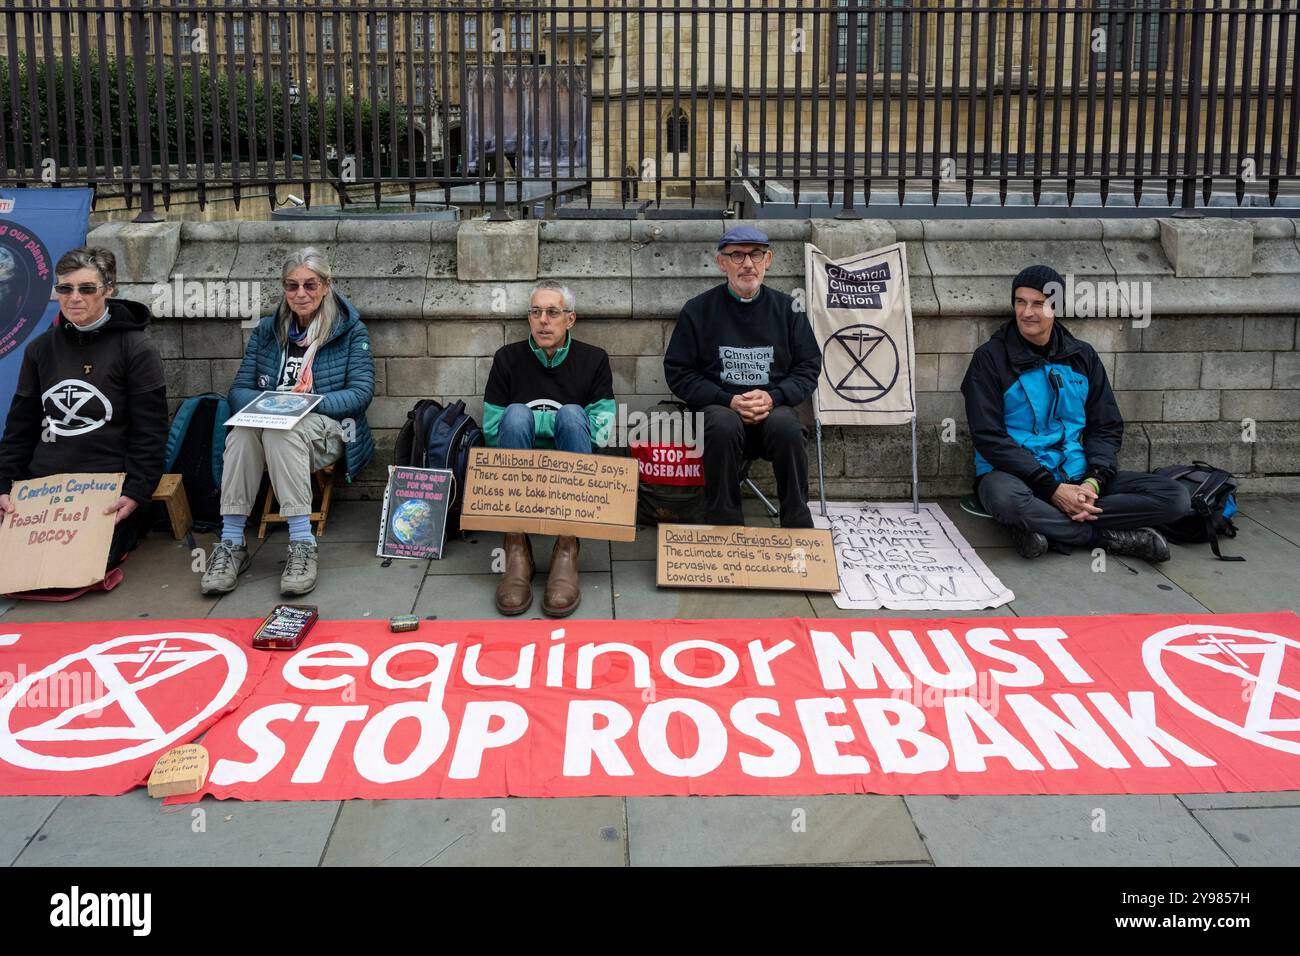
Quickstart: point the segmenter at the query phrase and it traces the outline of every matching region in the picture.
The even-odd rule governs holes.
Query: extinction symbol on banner
[[[873,325],[862,324],[845,327],[832,335],[823,351],[823,365],[837,395],[849,402],[862,403],[874,402],[887,394],[897,381],[899,370],[898,350],[891,336],[883,330]],[[849,366],[845,370],[846,357]],[[831,347],[833,342],[839,350]]]
[[[123,636],[90,647],[78,654],[71,654],[19,680],[0,701],[0,761],[35,770],[76,771],[106,767],[150,754],[181,740],[235,698],[248,668],[245,654],[237,645],[214,634],[168,632],[156,634]],[[89,665],[107,690],[100,696],[63,709],[48,719],[15,728],[16,714],[32,685]],[[213,660],[221,660],[226,665],[218,687],[205,705],[194,699],[176,726],[164,727],[149,706],[150,690]],[[88,716],[101,713],[101,722],[87,723]],[[116,744],[117,750],[97,745]]]
[[[1300,690],[1283,684],[1281,678],[1285,670],[1292,674],[1300,672],[1300,642],[1274,634],[1226,626],[1183,625],[1164,630],[1147,639],[1143,648],[1143,661],[1154,680],[1182,707],[1212,724],[1258,744],[1292,754],[1300,754],[1300,717],[1275,717],[1278,698],[1300,701]],[[1213,682],[1207,684],[1203,669],[1219,672],[1237,686],[1244,682],[1252,691],[1247,695],[1238,695],[1240,710],[1228,713],[1210,708],[1200,697]],[[1221,694],[1223,700],[1235,699]]]

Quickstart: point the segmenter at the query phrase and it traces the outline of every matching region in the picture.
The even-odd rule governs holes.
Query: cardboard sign
[[[454,473],[447,469],[429,469],[399,466],[389,466],[389,478],[384,497],[377,554],[382,557],[413,559],[441,559],[444,542],[447,512],[454,492]]]
[[[163,754],[156,763],[147,783],[149,797],[156,798],[197,793],[206,783],[209,765],[208,751],[203,745],[195,743],[176,747]]]
[[[265,391],[225,422],[226,426],[235,426],[289,430],[293,428],[322,401],[323,396],[307,393]]]
[[[634,541],[637,479],[636,462],[628,459],[545,450],[518,450],[477,447],[470,452],[461,522],[462,528],[584,537],[620,541]]]
[[[836,606],[842,609],[892,609],[969,610],[996,607],[1014,600],[1014,594],[1004,586],[935,503],[922,503],[914,515],[911,503],[858,504],[829,502],[827,517],[814,513],[814,523],[831,531],[843,589],[835,595]]]
[[[114,515],[102,513],[120,497],[125,474],[81,473],[57,475],[14,482],[10,496],[16,511],[6,516],[0,528],[0,594],[40,589],[85,587],[103,580],[114,527]]]
[[[830,531],[825,530],[757,528],[736,526],[686,525],[662,524],[658,526],[657,585],[661,587],[692,587],[746,589],[773,589],[836,592],[840,587]]]

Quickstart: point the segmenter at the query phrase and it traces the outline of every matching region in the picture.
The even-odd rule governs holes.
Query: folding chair
[[[312,474],[319,496],[319,507],[311,512],[309,516],[311,521],[316,524],[315,536],[323,536],[330,508],[335,476],[335,464],[330,464]],[[288,520],[276,510],[276,498],[273,485],[267,489],[258,537],[265,538],[269,524],[284,523]]]

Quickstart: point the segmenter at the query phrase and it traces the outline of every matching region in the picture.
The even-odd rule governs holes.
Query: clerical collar
[[[753,303],[761,296],[763,287],[760,285],[754,296],[749,298],[745,298],[739,295],[731,286],[728,281],[726,288],[733,298],[742,303],[747,304]]]

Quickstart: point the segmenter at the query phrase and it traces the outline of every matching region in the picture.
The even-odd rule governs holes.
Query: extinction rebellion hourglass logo
[[[19,347],[37,327],[49,304],[54,277],[48,250],[38,237],[12,222],[0,221],[0,359]]]

